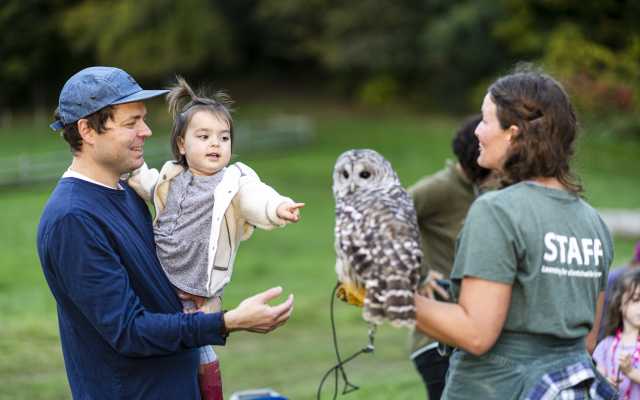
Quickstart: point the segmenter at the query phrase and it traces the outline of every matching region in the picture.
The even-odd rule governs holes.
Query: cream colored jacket
[[[261,182],[257,174],[245,164],[238,162],[225,167],[222,180],[215,189],[208,259],[207,284],[207,297],[221,294],[222,290],[230,280],[234,262],[240,242],[249,238],[253,232],[254,227],[270,230],[284,225],[288,222],[279,218],[276,212],[278,206],[285,202],[294,203],[291,199],[281,196],[271,187]],[[156,213],[154,223],[165,208],[172,179],[184,171],[183,167],[172,161],[167,161],[159,172],[155,169],[150,169],[146,164],[132,173],[128,183],[144,200],[153,202]]]

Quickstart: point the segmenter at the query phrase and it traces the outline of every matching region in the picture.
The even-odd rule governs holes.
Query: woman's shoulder
[[[511,208],[524,204],[535,204],[539,205],[543,199],[554,199],[558,201],[578,204],[594,213],[598,212],[578,195],[567,191],[545,187],[539,184],[529,181],[523,181],[500,189],[486,192],[479,197],[483,201],[489,203],[498,205],[503,204]]]

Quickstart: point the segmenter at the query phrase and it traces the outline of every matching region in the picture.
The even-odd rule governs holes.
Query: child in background
[[[240,162],[229,165],[233,140],[233,124],[229,109],[230,99],[221,92],[212,97],[198,96],[181,77],[167,96],[170,111],[174,121],[171,138],[171,146],[175,161],[167,161],[159,172],[144,165],[132,174],[128,182],[143,199],[153,202],[155,207],[154,232],[157,256],[169,280],[177,289],[185,312],[205,310],[211,313],[220,310],[223,289],[230,280],[234,261],[240,241],[248,239],[256,226],[265,229],[272,229],[299,220],[299,209],[305,205],[282,196],[261,181],[253,170]],[[211,346],[201,347],[199,375],[202,399],[223,399],[218,359]]]
[[[615,284],[608,308],[605,329],[606,337],[597,346],[593,354],[598,370],[611,382],[617,386],[621,400],[640,400],[640,270],[631,270],[623,275]]]

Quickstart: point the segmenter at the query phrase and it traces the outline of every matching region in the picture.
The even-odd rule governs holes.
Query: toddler
[[[229,108],[230,99],[221,92],[212,97],[205,97],[195,93],[183,78],[178,77],[177,84],[167,95],[170,111],[174,120],[171,137],[171,147],[175,160],[166,162],[159,172],[144,165],[132,174],[128,182],[145,200],[152,201],[155,207],[154,231],[157,255],[168,278],[177,289],[185,312],[200,310],[211,312],[220,311],[223,288],[230,280],[236,255],[240,241],[249,238],[254,228],[272,229],[299,220],[299,210],[304,204],[279,195],[274,189],[263,183],[252,169],[240,162],[230,164],[233,140],[233,123]],[[221,381],[217,357],[210,345],[201,348],[199,375],[202,399],[222,399]]]
[[[621,277],[616,283],[608,307],[604,330],[607,336],[598,344],[593,354],[598,370],[612,383],[618,388],[621,400],[640,400],[640,270],[631,270]]]

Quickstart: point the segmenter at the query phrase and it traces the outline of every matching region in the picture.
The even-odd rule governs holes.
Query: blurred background
[[[55,304],[41,272],[35,248],[35,231],[44,202],[71,159],[66,142],[48,129],[62,84],[75,72],[92,64],[125,68],[145,88],[166,88],[180,73],[193,85],[226,90],[235,101],[236,159],[247,163],[283,194],[307,203],[300,223],[276,232],[257,232],[239,251],[234,277],[225,295],[226,309],[258,290],[279,284],[296,296],[296,308],[289,324],[270,335],[234,334],[220,351],[225,393],[259,387],[271,387],[292,399],[314,399],[322,374],[335,363],[329,320],[330,295],[334,282],[332,167],[340,152],[354,147],[370,147],[388,157],[406,187],[443,167],[446,159],[451,158],[450,139],[464,116],[478,111],[488,84],[520,62],[533,62],[564,83],[577,109],[582,128],[574,165],[586,188],[586,199],[604,213],[615,235],[616,268],[630,260],[632,247],[640,237],[640,166],[640,2],[629,0],[486,0],[464,1],[424,0],[389,1],[381,0],[334,1],[324,0],[154,0],[125,1],[0,0],[0,208],[2,215],[0,234],[0,399],[70,399],[60,348]],[[407,332],[385,326],[379,331],[376,353],[360,357],[346,367],[351,379],[361,389],[347,396],[352,399],[424,399],[424,387],[409,361]],[[162,99],[148,102],[154,136],[146,142],[146,160],[157,168],[169,155],[169,118]],[[342,352],[347,355],[366,345],[367,329],[357,309],[338,303],[336,311],[338,335]],[[321,398],[331,398],[332,382]]]

